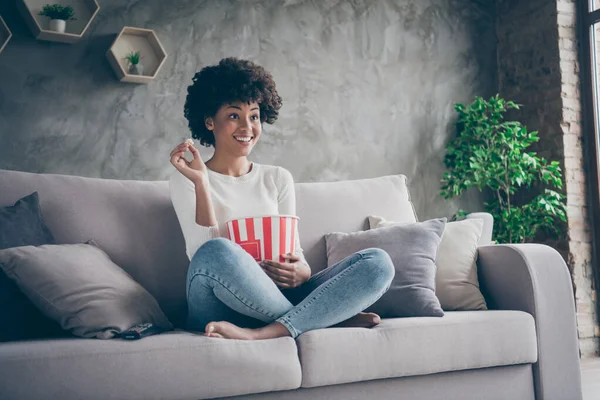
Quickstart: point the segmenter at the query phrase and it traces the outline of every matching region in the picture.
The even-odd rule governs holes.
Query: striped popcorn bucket
[[[282,255],[295,252],[295,243],[297,228],[298,217],[294,216],[278,215],[272,216],[250,217],[233,220],[226,222],[229,239],[238,244],[258,261],[267,260],[282,262],[282,263],[287,261],[280,256]]]

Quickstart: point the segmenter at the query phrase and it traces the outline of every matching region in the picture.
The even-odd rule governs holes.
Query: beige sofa
[[[479,247],[479,277],[490,311],[447,312],[443,318],[384,319],[376,329],[334,328],[309,331],[294,340],[288,337],[254,342],[209,338],[180,329],[186,312],[185,279],[188,265],[183,238],[169,197],[168,182],[122,181],[0,170],[0,206],[7,206],[26,195],[38,190],[45,220],[59,243],[78,243],[93,238],[116,262],[152,293],[178,330],[136,341],[69,338],[0,343],[0,399],[161,399],[186,400],[212,398],[268,399],[521,399],[554,400],[582,399],[573,294],[569,274],[560,254],[544,245],[483,245]],[[296,185],[300,233],[306,256],[315,273],[327,265],[323,234],[334,231],[350,232],[367,228],[366,215],[373,214],[392,220],[415,218],[403,175],[330,183],[301,183]]]

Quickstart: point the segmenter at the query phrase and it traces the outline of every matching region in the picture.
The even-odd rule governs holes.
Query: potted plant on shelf
[[[505,113],[510,109],[519,109],[519,105],[496,96],[487,101],[478,96],[471,105],[456,104],[455,109],[459,114],[457,124],[457,136],[448,144],[444,162],[449,171],[443,174],[441,195],[447,199],[460,195],[471,186],[490,195],[490,201],[485,203],[485,210],[494,216],[494,237],[498,243],[516,243],[531,242],[540,230],[555,237],[560,233],[560,221],[566,222],[566,211],[565,196],[557,191],[563,188],[562,175],[558,161],[547,161],[526,149],[539,140],[537,131],[530,132],[517,121],[503,121]],[[458,217],[464,215],[465,211],[459,210]],[[532,192],[528,190],[533,186],[536,190]]]
[[[134,75],[142,75],[143,73],[143,66],[144,65],[140,64],[141,56],[140,51],[136,51],[138,52],[131,52],[126,55],[125,59],[129,62],[129,66],[128,73]]]
[[[63,6],[59,4],[46,4],[43,8],[39,13],[39,15],[45,16],[50,18],[49,30],[57,32],[64,33],[66,28],[66,20],[75,20],[73,7],[69,6]]]

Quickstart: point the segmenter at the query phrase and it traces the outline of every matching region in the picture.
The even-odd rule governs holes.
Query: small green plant
[[[129,63],[133,65],[137,65],[139,62],[141,58],[140,51],[136,51],[138,52],[131,52],[126,55],[125,58]]]
[[[51,19],[62,20],[75,20],[73,7],[69,6],[63,6],[59,4],[46,4],[43,8],[39,13],[39,15],[46,16]]]
[[[538,157],[535,152],[526,152],[527,148],[539,140],[537,131],[530,132],[517,121],[503,121],[505,113],[510,109],[519,109],[519,105],[495,95],[487,101],[477,96],[471,105],[456,104],[455,109],[458,113],[457,136],[448,144],[444,162],[449,171],[445,173],[442,182],[441,195],[447,199],[460,195],[469,188],[474,187],[491,195],[492,200],[485,203],[485,209],[494,216],[496,241],[502,243],[520,243],[532,241],[539,229],[555,237],[559,232],[558,221],[566,221],[566,207],[564,195],[550,188],[562,189],[562,176],[558,161],[547,162],[544,158]],[[532,198],[518,189],[527,189],[533,186],[540,189],[541,193]],[[461,209],[458,214],[465,214]]]

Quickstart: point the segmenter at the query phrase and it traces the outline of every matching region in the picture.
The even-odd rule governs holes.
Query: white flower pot
[[[130,64],[129,69],[129,74],[134,75],[143,75],[144,68],[142,64],[140,63],[136,64]]]
[[[56,32],[63,33],[65,32],[66,25],[66,21],[64,20],[52,19],[51,21],[50,19],[49,29]]]

